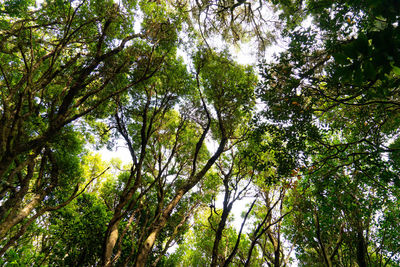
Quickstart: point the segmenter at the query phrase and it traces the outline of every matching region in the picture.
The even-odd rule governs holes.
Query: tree
[[[104,262],[110,261],[115,243],[118,236],[117,228],[121,220],[143,197],[148,197],[147,192],[152,193],[154,187],[159,195],[157,199],[161,208],[165,200],[164,190],[171,190],[170,186],[166,184],[166,179],[175,175],[177,179],[181,173],[187,173],[187,160],[180,161],[179,157],[185,156],[190,157],[188,143],[193,142],[189,137],[198,131],[188,122],[172,111],[173,107],[191,87],[190,78],[186,71],[185,66],[179,61],[175,61],[171,58],[168,64],[163,68],[151,79],[141,87],[137,87],[129,91],[130,95],[125,99],[116,99],[118,106],[112,123],[118,132],[125,140],[131,154],[133,166],[122,184],[122,191],[113,210],[114,215],[108,226],[104,248]]]
[[[74,197],[80,180],[77,166],[84,140],[78,136],[75,125],[79,119],[86,115],[101,116],[112,104],[109,99],[123,93],[129,88],[150,78],[157,70],[176,39],[173,33],[174,23],[147,21],[139,33],[134,30],[134,14],[137,9],[134,2],[125,1],[123,6],[119,6],[110,1],[84,1],[62,2],[46,1],[35,9],[32,2],[22,2],[7,1],[1,5],[3,15],[1,20],[2,36],[0,52],[1,62],[1,116],[0,125],[1,133],[0,168],[2,200],[0,210],[0,238],[4,238],[12,228],[24,222],[40,204],[42,209],[37,211],[35,217],[47,211],[56,209]],[[52,198],[53,203],[41,203]],[[145,3],[142,7],[146,12]]]
[[[185,240],[171,256],[171,258],[176,257],[177,266],[209,266],[212,262],[213,254],[214,240],[209,238],[210,236],[215,237],[217,229],[219,224],[220,218],[219,214],[223,212],[222,210],[214,210],[214,208],[204,207],[195,214],[193,226],[185,235]],[[228,266],[242,266],[245,259],[245,255],[250,243],[248,237],[244,233],[238,240],[238,234],[232,225],[232,216],[225,221],[225,225],[221,235],[219,250],[219,257],[227,259],[231,254],[232,256]],[[231,251],[235,251],[234,255]]]
[[[258,46],[257,53],[261,54],[276,38],[279,34],[275,31],[281,26],[275,12],[274,7],[265,1],[245,0],[231,1],[233,0],[215,0],[213,1],[186,1],[192,14],[194,27],[198,30],[200,36],[208,46],[213,46],[209,39],[222,37],[222,40],[230,44],[238,45],[240,42],[245,43],[252,39],[255,43]]]
[[[348,1],[334,2],[310,1],[306,2],[277,2],[285,10],[280,16],[287,21],[286,34],[289,38],[288,50],[280,55],[274,63],[264,64],[264,85],[259,88],[259,95],[267,105],[262,115],[272,124],[264,124],[259,128],[271,130],[288,151],[287,162],[294,168],[297,164],[300,177],[304,174],[303,190],[293,197],[292,206],[297,209],[294,218],[290,239],[297,240],[298,257],[305,264],[315,264],[315,259],[328,266],[340,264],[379,265],[376,255],[384,252],[371,244],[369,238],[381,236],[380,230],[389,231],[379,227],[385,219],[386,201],[398,199],[398,173],[396,164],[398,129],[398,72],[399,60],[397,51],[398,43],[398,4],[393,2],[380,3]],[[306,28],[299,26],[305,18],[312,18],[312,25]],[[396,250],[380,257],[393,260]]]
[[[384,229],[383,225],[388,207],[394,205],[398,198],[397,188],[391,189],[383,185],[376,186],[376,181],[372,181],[360,171],[338,168],[327,166],[311,174],[300,178],[295,190],[291,193],[289,205],[293,207],[293,212],[284,224],[289,240],[298,240],[296,245],[299,261],[304,264],[320,263],[329,266],[341,265],[345,266],[358,264],[366,266],[373,265],[380,266],[384,263],[379,261],[378,253],[389,264],[391,255],[396,253],[397,249],[393,249],[390,239],[384,240],[380,238],[385,232],[391,232],[390,228]]]
[[[375,151],[381,155],[394,152],[394,147],[388,148],[389,139],[396,135],[398,127],[396,120],[398,81],[397,67],[400,63],[391,46],[383,43],[383,39],[390,39],[396,48],[398,41],[396,17],[392,11],[399,7],[394,3],[390,11],[384,11],[382,5],[363,4],[344,1],[338,4],[311,2],[304,7],[298,4],[299,12],[304,12],[314,19],[314,26],[307,29],[298,28],[289,33],[290,40],[289,49],[279,57],[279,62],[266,65],[264,74],[265,84],[260,90],[260,96],[268,105],[268,109],[264,113],[265,117],[280,123],[280,127],[285,130],[289,145],[311,153],[303,144],[306,138],[315,144],[308,149],[322,150],[328,154],[330,158],[337,158],[341,150],[352,150],[352,147],[364,146],[363,153],[355,154],[348,153],[349,159],[374,156]],[[333,144],[329,140],[331,134],[340,135],[342,130],[354,135],[346,137],[348,142],[337,142]],[[328,14],[332,14],[332,21]]]
[[[399,224],[400,148],[399,119],[400,51],[399,4],[395,1],[287,1],[223,0],[203,1],[175,0],[141,1],[86,0],[34,2],[6,0],[0,4],[0,265],[96,265],[175,266],[179,265],[244,266],[285,266],[290,264],[292,248],[300,265],[315,266],[398,266],[400,257]],[[216,46],[215,40],[221,40],[226,44],[236,44],[247,39],[258,42],[258,56],[275,37],[287,42],[287,49],[267,63],[261,60],[259,80],[252,67],[236,64],[227,50]],[[130,163],[124,165],[115,159],[105,163],[89,151],[104,146],[114,148],[122,140],[130,153]],[[232,215],[236,203],[249,194],[251,198],[239,229],[233,228]],[[222,206],[215,206],[215,198],[223,197]],[[184,60],[177,56],[183,51],[189,56]]]
[[[120,99],[119,109],[115,116],[115,126],[118,132],[125,140],[131,154],[133,165],[124,184],[119,200],[113,210],[114,214],[108,226],[104,245],[103,264],[108,266],[119,258],[112,254],[117,241],[120,237],[118,228],[121,221],[141,200],[153,198],[156,205],[150,212],[152,218],[146,224],[145,231],[141,231],[142,236],[138,239],[134,256],[137,266],[144,266],[157,240],[167,227],[176,227],[170,224],[179,213],[186,218],[185,211],[179,212],[179,208],[188,209],[192,204],[182,204],[194,197],[186,197],[192,189],[200,183],[222,153],[229,139],[235,138],[235,126],[245,120],[252,107],[255,76],[251,69],[240,66],[230,61],[227,55],[205,52],[199,52],[195,57],[196,71],[194,80],[186,71],[185,66],[179,61],[174,63],[173,59],[151,79],[141,87],[137,87],[130,91],[130,97],[125,100]],[[207,136],[219,144],[214,153],[206,152],[204,145]],[[225,72],[221,72],[222,63],[225,67]],[[214,76],[218,70],[222,74]],[[136,103],[132,107],[127,103]]]
[[[212,249],[212,260],[210,266],[215,266],[220,265],[227,266],[234,257],[237,252],[237,245],[229,252],[225,247],[225,255],[221,256],[219,243],[220,244],[223,232],[226,226],[229,215],[231,213],[234,203],[244,197],[249,190],[254,175],[254,171],[243,164],[244,159],[240,152],[232,152],[224,158],[224,161],[220,160],[216,164],[218,171],[218,176],[221,177],[223,188],[223,201],[221,213],[220,215],[216,212],[215,207],[210,209],[212,217],[213,210],[216,214],[217,218],[220,217],[217,227],[211,229],[215,231],[214,238],[214,243]],[[236,244],[239,245],[240,239],[239,235]]]
[[[3,255],[2,264],[12,263],[23,265],[35,265],[54,264],[58,265],[67,262],[74,265],[78,264],[94,264],[97,260],[102,247],[98,245],[97,235],[102,235],[105,227],[105,221],[108,216],[104,204],[95,193],[98,189],[100,182],[100,178],[104,175],[106,168],[98,155],[89,155],[84,156],[81,169],[86,185],[84,188],[79,188],[76,197],[70,199],[67,205],[65,203],[56,210],[51,210],[49,214],[42,213],[43,209],[39,206],[40,213],[36,214],[27,220],[18,231],[10,231],[10,238],[6,239],[3,244],[1,252]],[[51,202],[52,198],[46,201]]]

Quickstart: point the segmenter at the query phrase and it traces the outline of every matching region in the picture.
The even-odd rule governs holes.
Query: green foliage
[[[51,252],[50,256],[46,261],[49,266],[54,265],[92,265],[96,263],[101,255],[102,249],[101,242],[99,242],[99,237],[103,236],[106,229],[106,223],[110,216],[103,201],[99,198],[92,194],[83,194],[65,208],[59,210],[51,214],[49,218],[50,227],[47,232],[50,238],[42,247],[42,253]]]
[[[293,212],[285,222],[288,239],[295,243],[298,261],[305,266],[324,265],[340,265],[379,266],[397,261],[397,252],[393,250],[392,241],[380,239],[386,230],[393,233],[389,227],[384,230],[382,223],[385,219],[387,210],[386,202],[398,201],[397,139],[399,123],[397,118],[398,80],[397,76],[399,37],[398,17],[399,5],[393,2],[351,1],[309,1],[305,3],[277,1],[284,8],[281,17],[287,21],[287,29],[284,33],[289,39],[288,49],[276,58],[276,62],[264,65],[263,82],[257,94],[268,105],[261,115],[267,123],[260,123],[260,130],[274,133],[275,143],[286,144],[288,161],[279,161],[279,154],[276,161],[285,168],[291,162],[292,171],[297,166],[300,180],[296,190],[290,194],[289,207],[293,207]],[[307,28],[298,27],[305,18],[312,18],[312,25]],[[290,21],[296,15],[295,23]]]
[[[213,104],[226,125],[238,125],[244,121],[240,121],[245,119],[250,115],[255,103],[254,89],[257,83],[257,78],[251,66],[241,66],[231,60],[226,52],[220,54],[212,53],[208,53],[200,50],[194,58],[195,68],[199,71],[205,95],[208,101]]]
[[[90,0],[56,1],[7,0],[0,3],[0,266],[88,266],[109,265],[195,266],[220,265],[232,255],[230,266],[284,266],[291,264],[290,245],[294,248],[297,262],[302,266],[399,266],[400,170],[400,101],[400,5],[396,0],[290,1],[285,0],[261,1]],[[284,29],[279,33],[287,42],[287,49],[268,63],[260,60],[258,76],[253,67],[237,64],[226,49],[211,49],[216,40],[233,43],[255,37],[261,50],[272,40],[270,22]],[[130,153],[130,158],[104,162],[89,150],[107,146],[110,150],[120,145],[122,139]],[[238,244],[239,230],[233,227],[233,203],[251,196],[252,202],[242,214],[246,222]],[[268,19],[264,17],[268,8],[279,11]],[[215,201],[223,196],[223,209],[215,208]],[[189,60],[177,57],[185,49]]]
[[[213,245],[214,240],[209,237],[214,236],[214,232],[218,224],[219,216],[212,212],[212,210],[204,207],[205,208],[199,210],[194,217],[194,225],[185,235],[185,240],[171,256],[172,258],[176,258],[177,266],[206,266],[210,265]],[[228,225],[224,231],[220,244],[220,249],[221,253],[229,253],[233,248],[235,244],[237,236],[237,232],[231,225],[233,218],[229,218]],[[244,255],[249,245],[249,241],[246,236],[241,238],[238,255]],[[240,259],[236,258],[231,265],[234,266],[240,266]],[[223,212],[220,209],[219,212]],[[225,255],[226,258],[229,255]]]

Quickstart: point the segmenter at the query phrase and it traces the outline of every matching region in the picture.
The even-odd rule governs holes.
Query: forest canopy
[[[350,0],[335,1],[261,0],[92,0],[5,0],[0,3],[0,266],[353,266],[400,266],[400,1]],[[251,65],[239,64],[235,52],[246,47],[256,55],[258,61]],[[126,158],[103,159],[99,149],[117,150],[121,145],[129,152]]]

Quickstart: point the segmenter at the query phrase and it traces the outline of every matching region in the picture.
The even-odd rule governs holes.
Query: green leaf
[[[400,76],[400,67],[394,66],[393,67],[393,71],[395,74]]]
[[[371,61],[365,61],[363,65],[364,76],[369,79],[372,80],[374,80],[376,77],[376,71]]]
[[[361,33],[358,38],[355,42],[355,46],[361,54],[367,55],[369,50],[369,46],[367,36],[363,33]]]
[[[333,56],[336,62],[341,65],[344,65],[349,63],[348,57],[345,54],[341,53],[337,53],[333,54]]]
[[[356,59],[358,56],[359,51],[354,42],[351,43],[343,46],[343,51],[346,56],[352,59]]]

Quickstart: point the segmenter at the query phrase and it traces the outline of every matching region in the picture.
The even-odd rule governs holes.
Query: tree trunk
[[[229,177],[225,177],[224,182],[225,192],[224,196],[223,209],[221,217],[215,236],[212,253],[212,261],[210,266],[212,267],[216,267],[218,264],[218,250],[220,241],[222,237],[222,234],[226,224],[226,222],[233,205],[233,202],[229,203],[231,192],[229,189]]]
[[[227,142],[227,138],[224,136],[221,140],[217,150],[211,158],[207,162],[203,168],[195,175],[191,176],[181,188],[176,192],[175,196],[166,207],[158,218],[153,224],[153,226],[150,232],[138,254],[135,265],[137,267],[144,267],[146,264],[148,256],[151,251],[159,232],[163,229],[167,222],[170,215],[173,210],[178,204],[182,197],[198,183],[212,166],[222,153]]]
[[[34,166],[33,156],[29,161],[27,165],[27,173],[25,177],[22,181],[19,186],[19,190],[15,194],[11,194],[7,200],[3,202],[0,208],[0,220],[1,222],[0,229],[4,229],[2,224],[7,221],[14,218],[18,212],[18,211],[23,200],[29,189],[29,185],[34,172]],[[0,240],[3,236],[0,230],[0,231]],[[17,168],[22,168],[23,166],[22,164]]]
[[[366,246],[365,241],[362,230],[360,227],[357,232],[357,262],[360,267],[365,267],[367,266],[366,259]]]
[[[224,207],[221,217],[215,236],[212,253],[212,261],[210,266],[212,267],[216,267],[218,264],[218,248],[222,237],[222,233],[225,227],[227,219],[231,209],[231,206],[227,206],[229,207]]]
[[[123,208],[129,201],[133,196],[139,186],[141,179],[141,175],[140,171],[136,173],[136,179],[132,188],[124,193],[121,197],[120,201],[116,208],[115,208],[113,216],[109,223],[106,231],[103,245],[102,262],[102,266],[107,267],[112,265],[112,253],[118,239],[118,227],[121,219],[123,215]],[[130,180],[135,175],[131,170]],[[141,163],[140,164],[138,170],[140,170]]]
[[[28,216],[32,210],[36,207],[39,202],[41,201],[42,197],[41,195],[36,195],[25,207],[14,213],[10,213],[6,218],[0,225],[0,239],[4,238],[4,237],[10,229],[16,225]]]
[[[171,201],[164,210],[162,214],[153,224],[154,225],[138,254],[135,265],[137,267],[144,267],[146,264],[148,256],[152,249],[156,239],[159,233],[163,228],[166,224],[169,217],[173,209],[176,207],[180,200],[186,192],[181,189]]]
[[[273,264],[274,267],[279,267],[280,265],[280,240],[277,240],[273,235],[271,230],[269,230],[268,229],[267,234],[273,246],[274,251]],[[278,234],[279,236],[279,231]]]
[[[118,238],[118,230],[119,220],[112,224],[109,231],[107,231],[105,245],[103,256],[103,266],[111,266],[111,259],[113,250],[115,246],[116,242]]]
[[[149,254],[151,251],[156,239],[158,234],[162,228],[161,224],[160,227],[155,228],[147,238],[144,243],[144,244],[137,257],[135,266],[138,267],[142,267],[146,266],[147,259]]]

